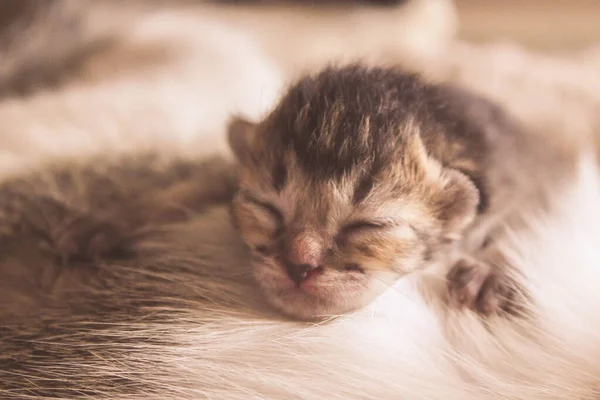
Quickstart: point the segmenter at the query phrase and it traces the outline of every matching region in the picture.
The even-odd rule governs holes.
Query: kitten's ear
[[[255,125],[249,121],[239,117],[234,117],[229,122],[227,130],[227,136],[229,145],[234,155],[240,163],[246,163],[250,157],[256,129]]]
[[[471,179],[463,173],[457,170],[444,167],[437,161],[428,155],[423,143],[420,139],[408,142],[408,151],[416,157],[404,159],[407,164],[402,168],[406,171],[419,171],[424,173],[429,184],[433,185],[433,193],[428,191],[427,198],[433,200],[433,209],[436,216],[443,224],[444,235],[450,238],[457,237],[475,218],[480,200],[480,192]]]
[[[480,195],[479,191],[473,182],[464,174],[456,170],[444,168],[440,175],[442,186],[436,204],[438,216],[444,225],[444,229],[445,235],[449,238],[453,238],[460,234],[468,225],[472,223],[477,214],[477,211],[480,200]]]

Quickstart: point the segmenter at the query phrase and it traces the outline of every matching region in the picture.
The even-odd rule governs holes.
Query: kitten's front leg
[[[470,309],[483,316],[498,315],[507,315],[516,316],[521,315],[526,304],[522,289],[518,284],[506,271],[474,258],[462,257],[456,262],[447,275],[447,282],[451,304]]]

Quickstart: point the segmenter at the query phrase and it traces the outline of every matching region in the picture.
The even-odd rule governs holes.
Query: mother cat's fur
[[[0,398],[109,398],[212,399],[373,398],[435,398],[441,393],[455,399],[519,398],[542,399],[591,399],[599,377],[596,360],[600,350],[593,344],[600,321],[594,295],[600,278],[594,268],[598,250],[592,238],[599,233],[600,219],[596,207],[600,194],[595,164],[584,163],[575,193],[564,193],[558,217],[532,219],[532,234],[523,234],[506,250],[512,261],[528,267],[529,287],[536,298],[541,325],[513,324],[498,321],[489,326],[460,314],[434,312],[422,305],[408,280],[400,283],[369,308],[329,324],[313,326],[283,320],[264,303],[247,269],[247,254],[231,227],[226,210],[218,205],[223,199],[208,200],[212,205],[189,203],[180,208],[161,197],[160,209],[172,211],[178,223],[165,225],[158,219],[137,218],[145,197],[153,192],[168,193],[190,177],[204,185],[217,182],[225,164],[150,156],[109,161],[99,159],[84,165],[71,163],[6,181],[0,188],[2,203],[2,253],[0,259]],[[101,230],[82,236],[87,220],[104,217],[119,218],[118,231],[123,251],[104,253],[107,262],[93,261],[106,238]],[[71,248],[66,239],[86,239]],[[73,254],[73,247],[95,250]],[[568,272],[563,267],[565,262],[572,263]],[[68,236],[71,228],[80,236]],[[95,248],[77,245],[95,243]],[[225,184],[223,194],[232,193]],[[585,311],[577,305],[587,302]]]

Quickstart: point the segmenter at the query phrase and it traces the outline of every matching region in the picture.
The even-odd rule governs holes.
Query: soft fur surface
[[[247,254],[230,226],[227,211],[219,207],[200,213],[191,213],[189,220],[173,226],[156,226],[136,242],[134,259],[99,263],[73,262],[62,266],[44,253],[38,243],[69,218],[54,220],[58,203],[75,215],[86,209],[97,215],[126,206],[129,196],[96,195],[101,183],[89,177],[109,177],[118,189],[120,180],[142,175],[163,185],[174,166],[164,160],[149,158],[140,163],[98,163],[85,167],[67,166],[59,173],[28,177],[20,194],[24,217],[46,219],[40,230],[3,239],[0,371],[3,398],[77,398],[245,399],[390,398],[427,399],[442,395],[458,399],[591,399],[596,395],[600,352],[596,328],[600,323],[597,297],[598,274],[599,180],[595,159],[584,158],[574,189],[561,194],[555,216],[531,216],[530,232],[516,234],[505,247],[508,259],[526,269],[537,312],[531,321],[514,324],[495,319],[486,325],[473,316],[425,307],[412,280],[401,281],[371,306],[355,314],[316,326],[286,321],[266,305],[249,274]],[[206,164],[198,163],[191,167],[200,174]],[[4,199],[11,182],[2,187]],[[120,200],[106,203],[102,198],[115,198]]]
[[[47,254],[47,231],[21,233],[0,228],[3,239],[0,260],[0,398],[210,399],[509,399],[598,399],[600,368],[599,249],[600,225],[600,180],[594,155],[579,151],[599,136],[598,50],[562,58],[534,54],[509,46],[479,47],[457,43],[445,55],[426,64],[434,79],[457,80],[500,101],[524,123],[563,143],[567,152],[581,152],[580,172],[571,189],[557,195],[553,214],[530,216],[530,230],[517,232],[505,246],[507,260],[524,268],[537,312],[530,321],[514,324],[497,320],[484,324],[472,316],[425,306],[412,279],[403,280],[366,309],[319,326],[287,321],[269,308],[257,291],[247,268],[247,253],[232,230],[225,207],[194,208],[183,221],[172,225],[154,225],[134,241],[135,257],[104,262],[68,262]],[[229,111],[243,104],[256,113],[263,83],[274,89],[282,83],[273,73],[279,58],[267,59],[254,43],[218,23],[196,24],[200,15],[151,14],[128,27],[118,49],[91,59],[83,81],[25,98],[7,98],[0,103],[0,129],[2,174],[20,174],[22,209],[3,213],[3,219],[30,218],[51,230],[64,224],[54,208],[69,213],[94,215],[109,210],[123,210],[132,196],[96,198],[97,178],[109,188],[126,188],[132,177],[145,176],[136,186],[144,194],[144,185],[180,179],[173,172],[181,149],[200,142],[193,154],[218,149],[219,138],[212,141]],[[188,171],[207,177],[212,164],[185,157]],[[76,163],[61,161],[55,169],[35,165],[59,154],[80,158]],[[135,156],[143,148],[158,148],[162,155],[145,160]],[[395,61],[406,61],[400,49],[379,48]],[[133,152],[133,163],[111,154],[107,150]],[[327,47],[318,31],[311,36],[321,50]],[[343,29],[339,29],[331,44],[343,42]],[[174,57],[163,57],[165,49],[176,49]],[[13,184],[5,179],[0,194]]]

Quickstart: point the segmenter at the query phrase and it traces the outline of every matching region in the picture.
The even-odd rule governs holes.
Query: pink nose
[[[288,239],[285,245],[285,252],[284,257],[289,263],[299,265],[308,265],[314,268],[318,267],[321,263],[322,251],[322,246],[320,238],[316,235],[309,232],[303,232]]]
[[[305,232],[290,238],[286,243],[284,251],[284,263],[288,274],[293,281],[298,284],[305,280],[309,276],[309,272],[319,267],[322,261],[322,246],[320,240],[316,235]]]

